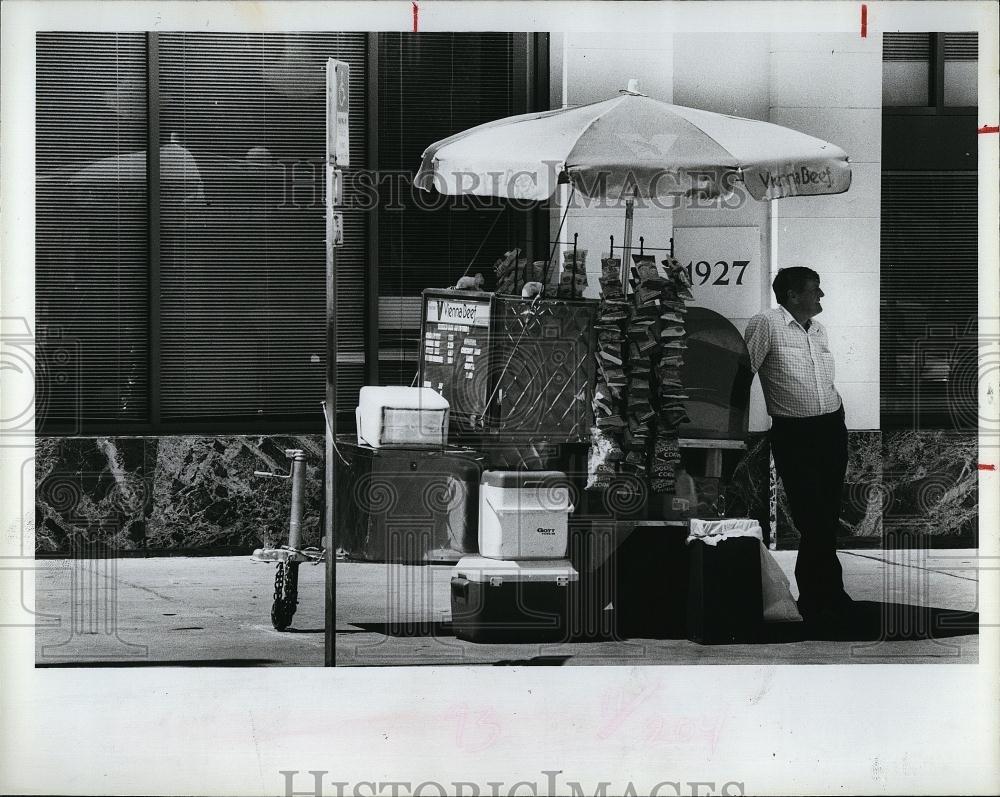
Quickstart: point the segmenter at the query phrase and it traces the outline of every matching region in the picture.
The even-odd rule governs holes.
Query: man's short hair
[[[820,281],[820,275],[809,267],[799,267],[780,268],[774,280],[772,286],[777,302],[783,305],[787,300],[789,290],[801,292],[810,280]]]

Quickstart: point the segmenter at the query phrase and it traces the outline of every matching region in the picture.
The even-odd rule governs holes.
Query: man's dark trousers
[[[806,418],[773,417],[769,438],[777,472],[782,481],[789,502],[792,518],[801,535],[795,570],[795,575],[800,595],[800,606],[815,608],[835,602],[843,596],[842,570],[836,551],[841,499],[847,464],[847,434],[842,406],[837,412]]]

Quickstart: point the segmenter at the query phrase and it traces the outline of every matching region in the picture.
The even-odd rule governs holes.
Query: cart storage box
[[[451,583],[451,603],[453,628],[457,638],[472,642],[513,642],[564,641],[570,636],[571,586],[579,577],[569,560],[502,561],[469,555],[458,562]]]
[[[477,515],[479,483],[483,465],[483,454],[468,449],[452,446],[435,449],[374,448],[356,444],[352,435],[340,435],[337,439],[338,451],[347,464],[338,464],[336,507],[334,518],[337,544],[351,559],[408,563],[437,562],[458,562],[464,555],[477,551]]]
[[[707,643],[753,642],[759,640],[763,619],[763,605],[760,560],[760,540],[753,536],[723,538],[713,545],[701,539],[692,540],[688,545],[690,570],[687,615],[687,635],[692,641]]]
[[[375,448],[393,446],[406,447],[440,447],[447,444],[449,402],[434,390],[427,388],[392,386],[365,386],[360,389],[359,404],[356,410],[358,445],[365,444]]]
[[[644,638],[665,639],[682,639],[686,637],[686,602],[688,590],[688,547],[684,544],[688,533],[686,522],[679,522],[675,525],[645,525],[640,522],[615,551],[614,559],[613,608],[615,635],[620,639]]]
[[[600,641],[611,639],[615,633],[613,612],[614,588],[616,572],[617,550],[632,529],[627,525],[590,517],[584,511],[582,518],[579,514],[570,520],[568,557],[579,575],[574,602],[574,621],[571,625],[574,639]]]
[[[568,541],[568,516],[574,509],[569,497],[569,484],[565,474],[557,471],[502,471],[488,470],[483,473],[479,496],[479,552],[484,557],[507,560],[536,559],[561,559],[566,556]]]

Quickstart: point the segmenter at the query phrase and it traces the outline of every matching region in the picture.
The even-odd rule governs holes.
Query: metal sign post
[[[326,65],[326,157],[325,162],[326,338],[326,413],[324,507],[325,568],[325,666],[335,666],[336,594],[336,543],[334,531],[334,509],[336,474],[335,438],[337,423],[337,347],[336,324],[336,249],[343,244],[343,213],[336,209],[342,202],[342,167],[349,166],[348,110],[349,64],[329,58]]]

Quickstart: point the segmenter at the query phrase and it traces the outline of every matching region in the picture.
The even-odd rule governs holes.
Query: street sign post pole
[[[326,65],[325,243],[326,259],[326,382],[325,404],[326,410],[324,499],[325,583],[325,666],[335,666],[336,594],[336,542],[334,526],[336,472],[335,437],[337,429],[337,409],[336,252],[343,241],[343,214],[338,208],[342,201],[342,168],[349,165],[348,112],[349,64],[329,58]]]

